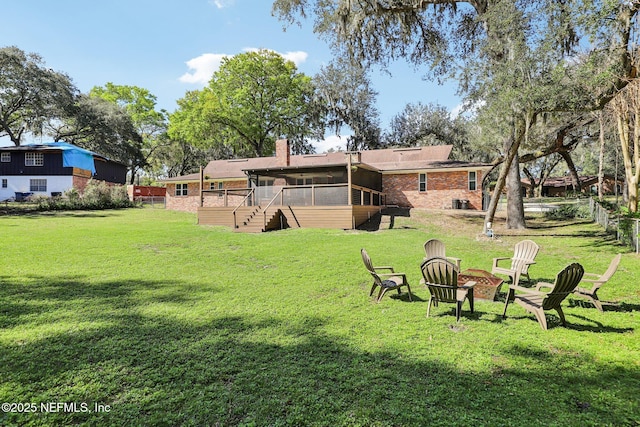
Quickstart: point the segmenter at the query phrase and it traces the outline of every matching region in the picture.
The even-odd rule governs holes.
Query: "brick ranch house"
[[[18,146],[0,147],[0,200],[14,199],[21,200],[28,195],[43,196],[57,196],[72,188],[77,189],[81,194],[90,179],[105,181],[109,184],[125,184],[127,169],[126,165],[108,159],[100,155],[68,143],[60,142],[38,144],[29,144]]]
[[[571,176],[561,176],[557,177],[549,177],[542,183],[541,196],[546,197],[565,197],[569,194],[574,192],[573,182]],[[624,178],[617,178],[606,174],[603,181],[603,190],[604,194],[622,194],[624,183]],[[598,191],[598,176],[588,175],[590,176],[579,176],[581,188],[581,193],[587,195],[591,194],[596,195]],[[524,194],[527,195],[532,184],[527,180],[523,179],[522,184]],[[535,182],[538,184],[539,180]]]
[[[197,212],[199,224],[224,225],[240,231],[262,231],[292,227],[307,227],[351,229],[360,225],[387,206],[398,206],[408,208],[451,208],[454,200],[460,200],[467,209],[482,209],[482,174],[491,167],[485,164],[448,160],[453,146],[449,145],[301,155],[291,155],[288,140],[278,140],[276,144],[276,156],[272,157],[212,161],[199,173],[166,179],[166,205],[168,209]]]

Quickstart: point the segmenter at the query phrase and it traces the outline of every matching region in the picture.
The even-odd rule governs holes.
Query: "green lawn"
[[[378,231],[296,230],[258,234],[237,234],[226,229],[197,226],[194,215],[154,209],[0,216],[0,402],[16,403],[8,409],[32,413],[0,412],[0,425],[308,426],[531,426],[640,425],[640,259],[605,236],[596,225],[580,222],[568,224],[531,220],[532,228],[522,233],[493,241],[477,237],[483,218],[414,212],[411,218],[396,218],[395,227]],[[549,314],[549,331],[542,331],[533,315],[511,304],[506,319],[502,319],[503,302],[476,301],[476,312],[470,315],[467,304],[460,322],[456,324],[452,306],[441,304],[426,318],[428,291],[419,285],[422,243],[433,236],[446,242],[448,255],[462,258],[464,267],[490,269],[492,257],[509,256],[516,241],[530,237],[542,247],[530,274],[534,280],[551,280],[569,262],[581,261],[588,271],[603,272],[616,252],[624,253],[619,271],[601,291],[601,299],[608,302],[605,313],[570,297],[564,304],[568,327],[561,327],[555,312]],[[371,282],[358,254],[364,246],[376,264],[390,264],[407,273],[416,300],[387,296],[377,305],[368,295]]]

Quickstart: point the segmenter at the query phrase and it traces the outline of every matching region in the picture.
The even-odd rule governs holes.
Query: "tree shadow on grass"
[[[10,327],[18,325],[26,318],[30,319],[62,304],[78,309],[87,310],[93,308],[107,312],[111,310],[125,310],[139,305],[140,297],[133,297],[136,293],[145,292],[144,301],[148,304],[168,302],[175,304],[185,304],[198,300],[202,293],[212,294],[218,291],[214,288],[205,288],[192,286],[186,283],[180,283],[173,279],[166,281],[132,280],[121,280],[96,282],[83,275],[50,277],[31,275],[26,275],[18,279],[8,276],[0,276],[3,301],[0,305],[0,327]],[[96,307],[95,301],[101,303]]]
[[[612,302],[608,301],[600,300],[602,307],[605,312],[609,311],[616,312],[633,312],[640,311],[640,304],[631,304],[623,302]],[[596,310],[597,309],[592,302],[585,300],[568,298],[569,307],[577,307]]]
[[[126,209],[107,209],[85,210],[41,211],[36,208],[35,209],[7,212],[3,213],[0,209],[0,217],[5,217],[18,216],[22,219],[41,219],[54,216],[59,217],[84,218],[103,218],[116,216],[122,213]]]
[[[366,351],[327,332],[325,320],[312,316],[283,319],[270,317],[215,315],[215,307],[194,317],[186,316],[192,305],[188,297],[177,292],[185,316],[146,311],[147,306],[157,302],[152,293],[141,293],[145,286],[163,288],[161,283],[104,283],[98,287],[116,287],[114,298],[87,290],[80,295],[84,303],[96,306],[87,312],[88,326],[61,332],[51,332],[17,342],[0,339],[0,399],[10,402],[84,402],[110,405],[110,413],[0,413],[0,425],[365,425],[369,426],[482,425],[581,425],[590,424],[631,425],[640,418],[636,397],[640,389],[640,378],[636,365],[612,365],[591,357],[528,345],[526,340],[493,348],[491,357],[497,362],[484,371],[461,369],[455,360],[403,355],[389,349]],[[28,297],[63,304],[70,298],[78,299],[78,290],[70,291],[79,280],[67,281],[42,286],[42,295],[34,288]],[[41,321],[57,322],[55,309]],[[7,315],[20,317],[20,308],[14,308]],[[125,300],[124,309],[115,300]],[[575,367],[590,366],[588,372]]]

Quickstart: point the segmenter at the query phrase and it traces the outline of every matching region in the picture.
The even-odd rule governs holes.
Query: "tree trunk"
[[[543,168],[540,178],[540,182],[536,196],[541,198],[542,194],[542,189],[546,181],[552,173],[555,168],[560,161],[562,157],[557,155],[553,155],[552,154],[553,158],[549,160],[548,167]]]
[[[505,158],[502,164],[493,194],[484,219],[483,231],[487,230],[487,224],[494,222],[495,215],[500,197],[504,188],[509,170],[514,159],[517,155],[519,146],[524,136],[524,123],[522,123],[521,130],[514,122],[512,125],[512,129],[511,133],[504,143],[505,153]],[[520,192],[520,203],[522,203],[521,194]],[[522,219],[524,223],[524,215]]]
[[[581,193],[582,189],[578,173],[575,166],[574,162],[573,162],[569,152],[565,151],[561,151],[560,154],[565,161],[569,170],[572,180],[573,188],[575,193]]]
[[[528,181],[529,179],[530,187],[528,193],[528,197],[532,198],[535,197],[536,192],[537,189],[536,180],[532,173],[525,167],[523,167],[523,172],[527,177]]]
[[[601,110],[598,114],[599,130],[599,137],[600,147],[599,156],[598,179],[598,199],[602,202],[604,195],[604,168],[605,145],[604,122],[603,113]]]
[[[519,161],[517,151],[508,170],[507,179],[507,229],[524,229],[526,226],[524,215],[523,199],[520,172]]]
[[[613,102],[613,106],[617,122],[626,180],[625,183],[628,197],[627,202],[627,206],[630,212],[637,212],[638,206],[638,186],[640,179],[640,123],[633,119],[637,119],[640,114],[640,103],[633,109],[629,104],[635,100],[627,98],[621,94]],[[631,98],[638,93],[632,90],[635,87],[628,88],[627,97]],[[630,127],[635,124],[634,130]]]

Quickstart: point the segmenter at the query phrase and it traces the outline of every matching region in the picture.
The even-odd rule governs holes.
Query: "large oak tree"
[[[218,151],[244,157],[266,156],[274,153],[276,140],[285,137],[289,139],[294,153],[310,152],[312,148],[308,142],[308,138],[322,136],[321,128],[313,102],[314,90],[311,78],[299,72],[293,62],[285,60],[281,55],[269,50],[247,52],[223,59],[220,69],[214,73],[207,87],[202,90],[189,92],[178,101],[179,109],[170,116],[169,135],[174,139],[188,142],[201,147],[221,147]]]
[[[381,142],[380,137],[379,113],[375,105],[377,93],[371,86],[366,70],[343,59],[339,58],[332,63],[323,67],[314,78],[318,108],[321,116],[325,117],[326,125],[339,135],[343,126],[348,126],[353,133],[347,139],[346,149],[350,151],[379,148]]]
[[[66,74],[58,72],[46,67],[41,57],[34,53],[26,53],[16,47],[6,47],[0,49],[0,137],[8,137],[14,145],[19,146],[22,142],[25,134],[30,133],[37,135],[41,134],[47,122],[58,119],[65,116],[68,110],[74,103],[74,97],[77,91],[71,80]]]
[[[619,87],[623,86],[632,69],[630,54],[631,36],[640,1],[589,0],[537,1],[496,0],[339,0],[330,2],[318,0],[274,0],[274,13],[290,23],[308,15],[315,17],[315,32],[328,39],[336,50],[366,65],[375,63],[384,65],[398,58],[405,58],[415,65],[428,67],[430,77],[456,77],[468,102],[477,105],[494,118],[492,129],[501,129],[497,140],[501,153],[501,170],[484,224],[493,220],[499,196],[508,181],[508,228],[525,227],[519,176],[518,151],[530,128],[543,112],[586,110],[602,107]],[[586,60],[576,64],[575,48],[588,45]]]

